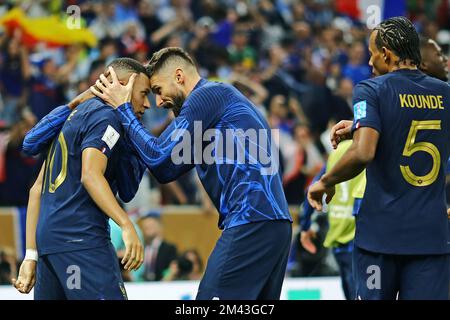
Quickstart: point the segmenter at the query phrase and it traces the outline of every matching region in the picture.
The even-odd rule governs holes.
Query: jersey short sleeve
[[[88,148],[96,148],[109,158],[111,155],[115,147],[117,147],[122,134],[122,128],[119,120],[116,116],[112,109],[101,108],[91,113],[86,117],[84,127],[81,145],[81,150]]]
[[[375,87],[369,82],[364,81],[355,86],[353,93],[353,102],[354,120],[352,128],[352,131],[354,131],[361,127],[369,127],[374,129],[381,133],[381,121],[380,112],[377,94]]]

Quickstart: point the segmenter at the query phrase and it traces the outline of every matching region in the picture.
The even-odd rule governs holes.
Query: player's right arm
[[[22,149],[24,153],[30,156],[36,155],[46,149],[51,142],[57,135],[60,131],[64,123],[69,116],[72,110],[66,105],[57,107],[38,122],[26,135],[24,139]]]
[[[48,146],[59,133],[61,130],[65,122],[73,110],[81,103],[93,97],[92,93],[88,90],[87,90],[76,97],[66,105],[60,106],[54,109],[37,123],[26,135],[23,142],[23,152],[28,155],[33,156],[38,154],[45,150]]]
[[[119,225],[122,230],[123,239],[126,249],[122,262],[125,266],[125,270],[137,270],[143,262],[144,258],[144,253],[143,246],[132,223],[127,214],[119,205],[109,184],[104,175],[107,165],[107,157],[97,148],[90,147],[84,149],[82,153],[82,165],[81,182],[95,203],[102,211]]]
[[[91,87],[91,91],[115,109],[121,121],[122,125],[129,137],[134,148],[142,160],[160,183],[167,183],[173,181],[194,167],[194,159],[188,159],[185,164],[184,157],[179,157],[182,150],[184,155],[194,154],[196,133],[200,129],[202,134],[213,123],[219,119],[227,102],[226,92],[219,92],[214,88],[200,88],[190,94],[190,100],[184,102],[180,113],[158,137],[153,136],[141,123],[135,116],[131,103],[132,80],[125,86],[121,85],[112,67],[110,71],[114,82],[104,81],[97,81],[96,86],[101,90]],[[185,146],[190,150],[185,150]]]
[[[37,261],[27,256],[29,251],[33,252],[35,256],[37,255],[36,236],[36,230],[39,216],[40,206],[40,199],[42,188],[45,164],[45,161],[42,166],[39,174],[29,193],[29,198],[27,210],[26,227],[26,244],[27,254],[20,267],[17,279],[13,278],[12,283],[17,290],[22,293],[29,293],[35,284],[36,278],[36,267]]]

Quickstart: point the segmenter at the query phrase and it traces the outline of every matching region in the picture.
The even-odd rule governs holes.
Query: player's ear
[[[427,63],[422,60],[420,64],[419,69],[426,73],[426,72],[428,69]]]
[[[386,62],[387,58],[387,51],[388,51],[386,47],[382,47],[382,55],[385,62]]]
[[[392,54],[391,50],[387,49],[389,48],[383,47],[382,48],[382,54],[384,62],[388,65],[389,65],[392,59]]]
[[[184,74],[183,70],[182,70],[178,68],[177,70],[176,68],[175,76],[176,82],[179,84],[183,84],[184,82]]]

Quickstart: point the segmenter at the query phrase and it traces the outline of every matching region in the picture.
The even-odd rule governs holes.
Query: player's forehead
[[[134,87],[140,89],[140,90],[144,90],[149,88],[149,79],[147,75],[141,72],[141,73],[138,74],[135,80]]]
[[[149,80],[150,88],[153,91],[157,91],[157,89],[162,89],[160,88],[164,87],[164,78],[161,74],[157,72],[158,73],[153,74]]]
[[[428,45],[427,47],[431,48],[434,52],[441,53],[442,51],[442,50],[438,43],[432,39],[429,39],[428,41]]]
[[[369,51],[371,51],[373,53],[377,51],[376,40],[377,35],[379,31],[378,30],[374,30],[370,35],[369,40]]]

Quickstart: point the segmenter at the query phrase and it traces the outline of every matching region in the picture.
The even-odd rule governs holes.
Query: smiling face
[[[157,106],[172,110],[177,117],[180,114],[182,106],[186,98],[186,97],[180,85],[180,77],[184,76],[179,68],[175,71],[175,75],[165,74],[158,72],[153,75],[150,80],[151,90],[156,97],[156,102]]]
[[[434,77],[443,81],[448,81],[448,59],[443,52],[440,46],[433,40],[429,39],[426,46],[421,50],[422,58],[422,63],[420,67],[423,72],[432,77]]]

